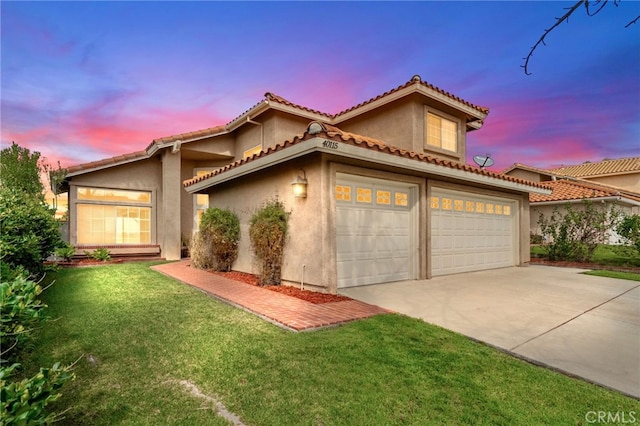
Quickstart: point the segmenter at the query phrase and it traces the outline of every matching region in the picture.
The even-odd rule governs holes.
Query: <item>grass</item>
[[[37,334],[33,351],[24,355],[27,371],[58,360],[69,363],[81,357],[75,368],[77,379],[63,388],[63,397],[52,406],[55,411],[68,410],[64,424],[119,425],[227,425],[213,410],[213,404],[190,394],[178,381],[192,382],[204,394],[216,397],[248,425],[505,424],[581,424],[589,411],[629,412],[638,410],[638,402],[621,394],[529,364],[447,330],[400,315],[383,315],[333,328],[309,333],[290,333],[241,310],[229,306],[149,269],[149,264],[127,264],[60,270],[55,284],[44,294],[51,316],[58,319],[49,323]]]
[[[630,280],[635,281],[640,281],[640,274],[629,272],[616,271],[600,270],[595,270],[591,271],[583,272],[583,274],[590,275],[613,278]]]
[[[612,245],[606,245],[598,245],[593,254],[590,262],[602,265],[634,267],[640,267],[640,254],[637,250],[630,246]],[[531,253],[532,257],[545,257],[547,253],[547,250],[545,246],[531,245]]]

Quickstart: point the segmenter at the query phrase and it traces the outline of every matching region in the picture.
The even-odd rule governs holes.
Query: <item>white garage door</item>
[[[368,179],[339,174],[335,188],[336,210],[337,279],[339,288],[411,279],[415,277],[415,247],[417,235],[412,207],[415,199],[415,187],[381,180]]]
[[[431,222],[431,271],[433,276],[512,266],[516,265],[518,243],[517,238],[517,210],[515,201],[507,199],[482,196],[470,193],[434,189],[430,200]]]

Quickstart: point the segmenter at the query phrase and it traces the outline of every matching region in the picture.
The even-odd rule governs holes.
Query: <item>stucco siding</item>
[[[594,178],[585,178],[594,182],[615,186],[620,188],[635,192],[640,193],[640,173],[635,173],[631,174],[626,174],[610,176],[606,176]]]
[[[82,186],[100,188],[152,191],[153,212],[152,221],[152,230],[151,243],[156,244],[162,241],[162,230],[157,226],[159,218],[158,207],[162,201],[162,165],[158,158],[152,158],[140,161],[76,176],[70,181],[69,202],[69,238],[70,244],[77,244],[77,188]]]
[[[229,208],[239,216],[241,227],[241,235],[238,258],[233,266],[234,270],[258,274],[259,268],[252,253],[249,234],[249,223],[253,214],[266,202],[277,197],[291,214],[289,220],[288,236],[285,248],[282,276],[283,282],[300,284],[304,268],[304,285],[315,287],[322,290],[326,288],[326,284],[323,280],[323,246],[325,242],[322,231],[321,184],[321,163],[310,158],[280,165],[244,178],[238,179],[232,183],[219,185],[210,193],[209,207]],[[299,173],[300,167],[305,170],[308,181],[308,195],[306,199],[297,199],[292,196],[291,182]],[[312,156],[317,160],[319,156]]]

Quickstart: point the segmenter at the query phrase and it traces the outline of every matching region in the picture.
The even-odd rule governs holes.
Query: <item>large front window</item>
[[[427,113],[427,127],[426,131],[427,135],[427,143],[428,147],[434,147],[443,149],[448,151],[457,152],[457,123],[453,121],[431,113]]]
[[[151,244],[151,192],[81,187],[77,190],[78,203],[77,208],[77,244]]]

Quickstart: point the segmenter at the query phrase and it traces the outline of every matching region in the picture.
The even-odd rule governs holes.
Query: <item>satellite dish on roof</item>
[[[490,154],[485,155],[487,156],[483,156],[477,155],[473,157],[474,162],[482,169],[486,167],[490,167],[494,164],[494,160],[490,157]]]

